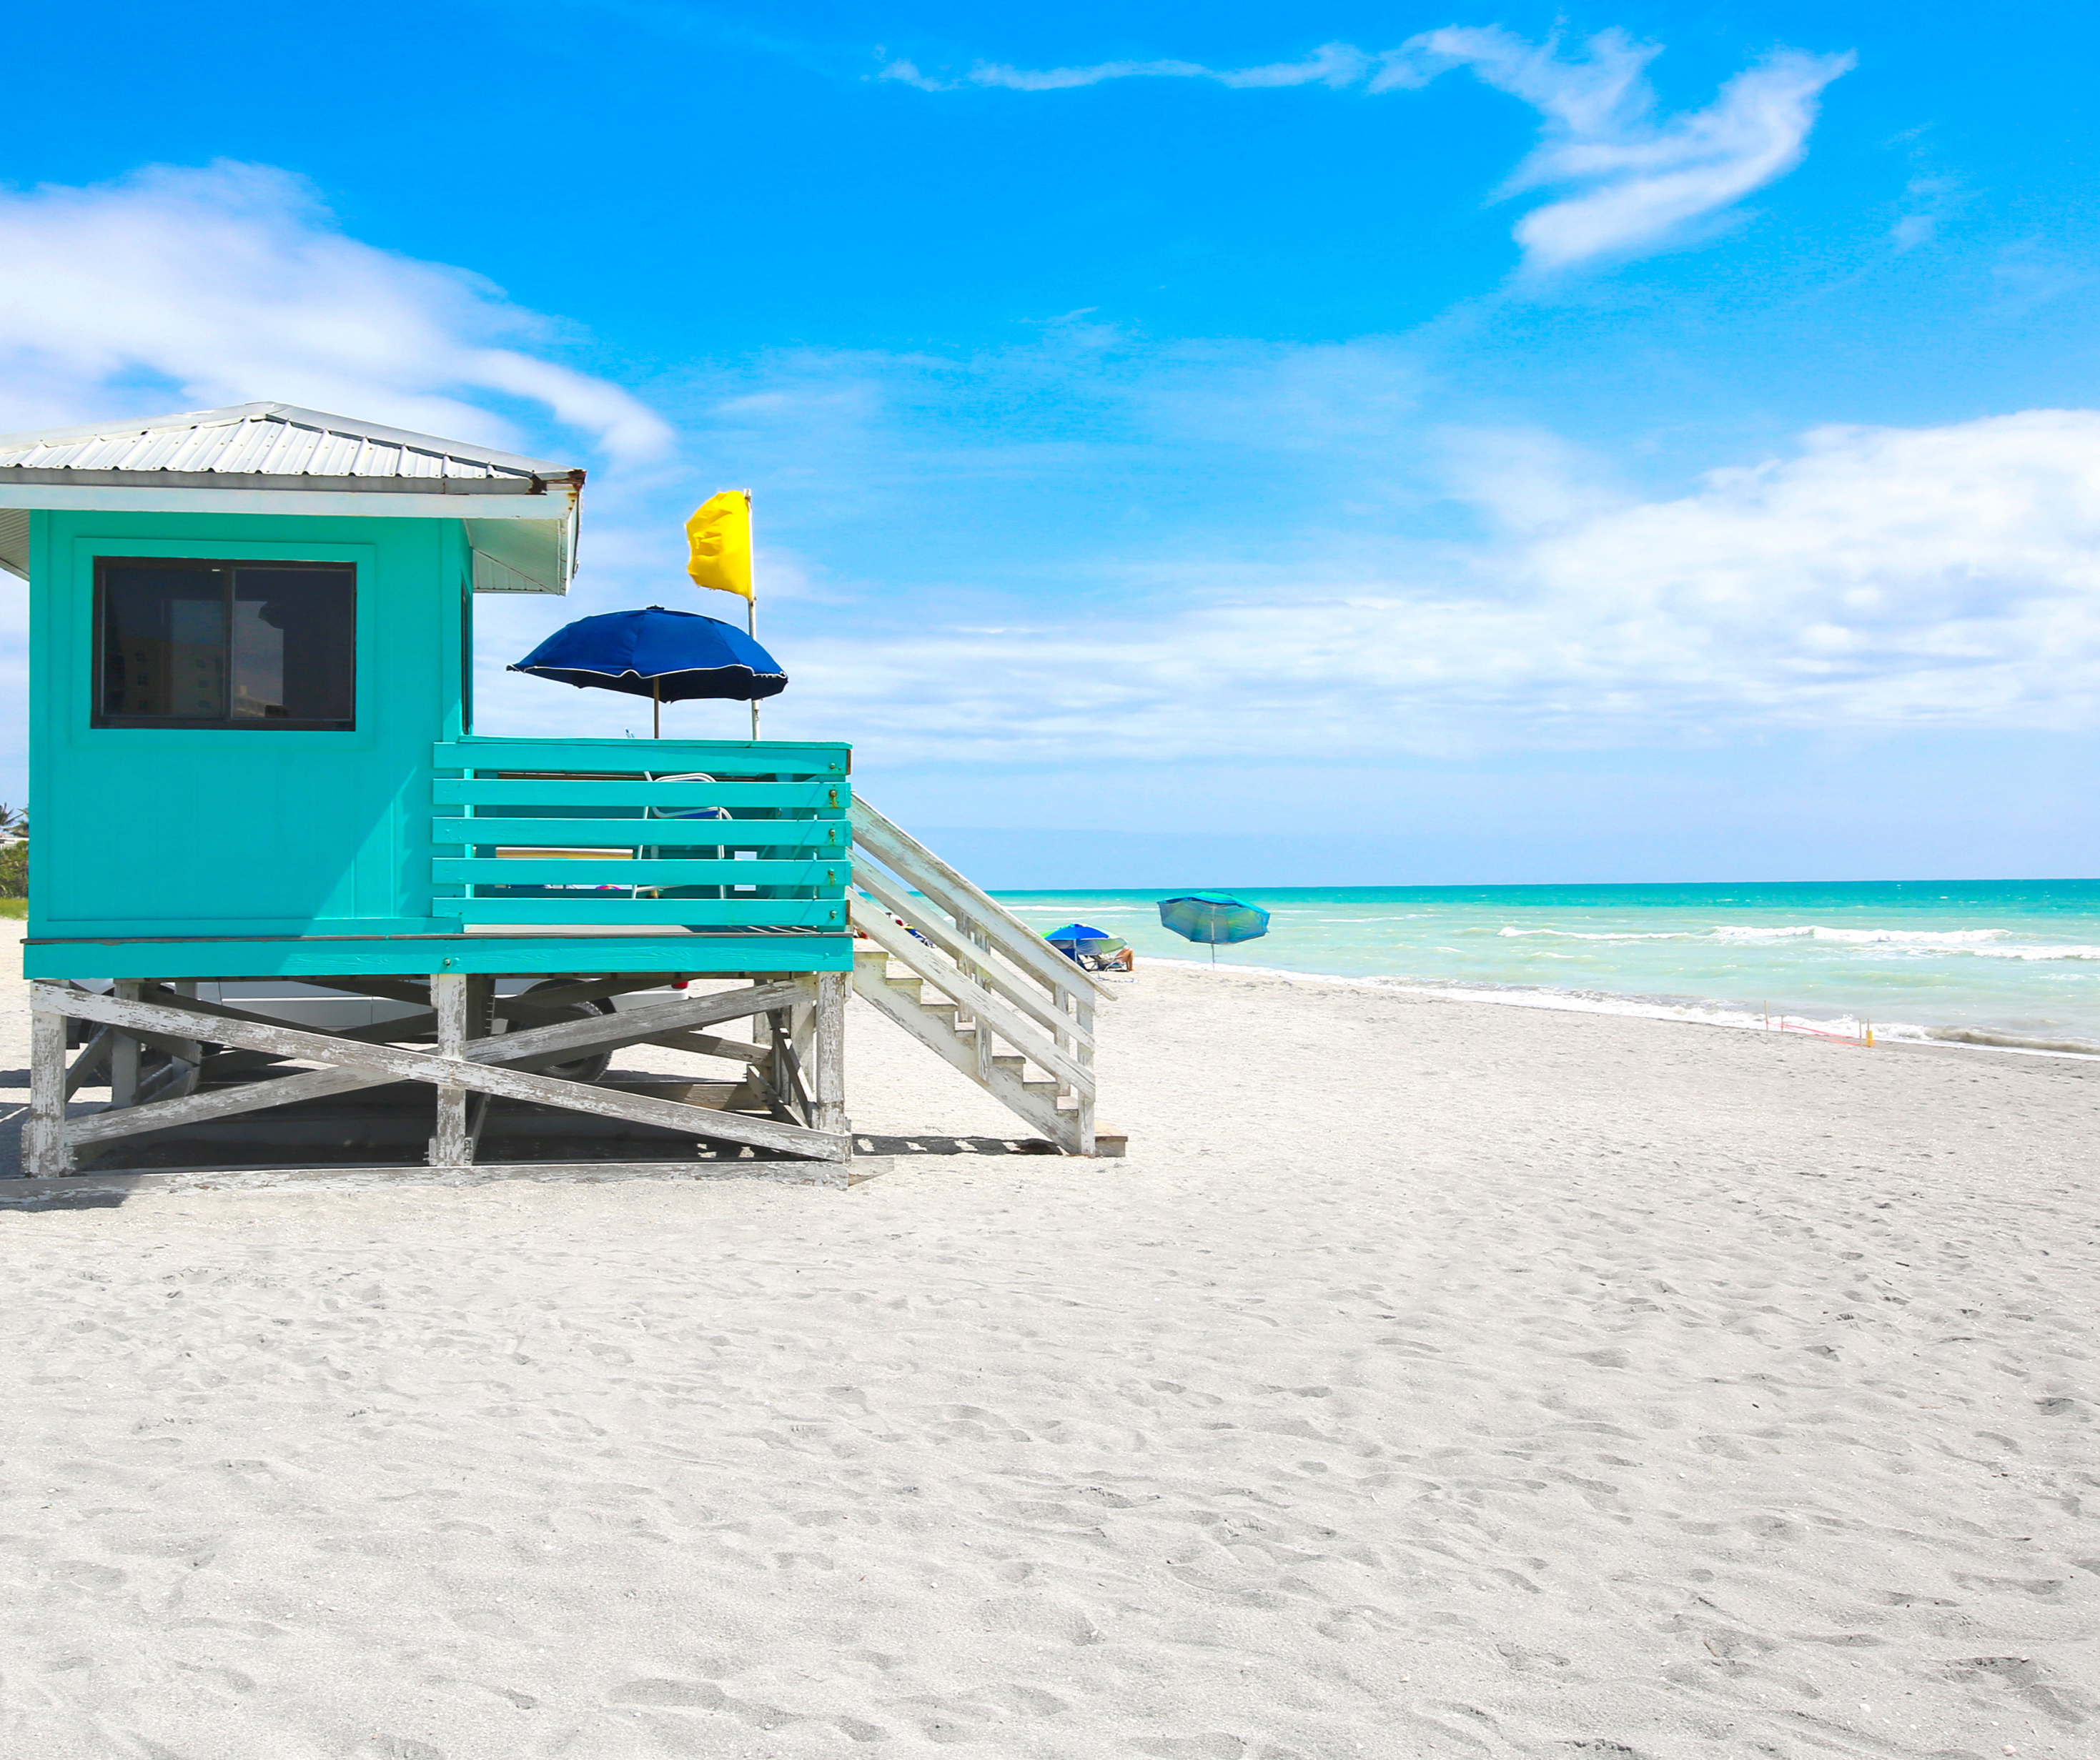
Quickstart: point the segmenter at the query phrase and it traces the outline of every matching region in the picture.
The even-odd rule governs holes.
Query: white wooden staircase
[[[854,985],[858,994],[1006,1106],[1033,1129],[1069,1154],[1121,1155],[1123,1140],[1096,1130],[1095,1005],[1114,991],[1051,947],[1001,905],[858,797],[851,807],[854,847],[851,920],[868,945],[856,953]]]

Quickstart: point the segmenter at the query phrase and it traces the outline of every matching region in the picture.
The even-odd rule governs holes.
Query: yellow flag
[[[729,491],[715,494],[691,515],[685,526],[690,544],[689,574],[698,587],[733,592],[750,600],[754,597],[749,495],[743,491]]]

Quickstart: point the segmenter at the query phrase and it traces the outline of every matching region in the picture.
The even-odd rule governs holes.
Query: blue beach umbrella
[[[1186,939],[1212,946],[1212,964],[1215,962],[1215,946],[1254,939],[1267,934],[1269,913],[1226,895],[1185,895],[1158,901],[1161,924]]]
[[[741,629],[702,614],[652,607],[583,618],[558,630],[510,670],[558,680],[580,688],[599,688],[649,698],[660,707],[663,702],[703,698],[753,701],[776,695],[787,687],[788,675],[770,653]]]
[[[1127,944],[1101,930],[1074,922],[1044,934],[1043,939],[1061,952],[1075,959],[1081,955],[1098,956],[1118,951]]]

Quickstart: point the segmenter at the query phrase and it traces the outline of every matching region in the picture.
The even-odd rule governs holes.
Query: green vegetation
[[[25,898],[0,896],[0,919],[22,919],[26,917],[27,902]]]
[[[7,909],[10,905],[20,906],[26,897],[29,822],[26,812],[0,803],[0,836],[16,840],[0,844],[0,915],[19,917],[24,914],[24,908]]]

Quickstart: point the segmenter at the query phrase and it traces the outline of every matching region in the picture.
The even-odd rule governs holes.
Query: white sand
[[[930,1755],[959,1743],[1001,1758],[1351,1760],[1361,1756],[2092,1756],[2100,1744],[2100,1455],[2096,1450],[2094,1102],[2089,1066],[1886,1051],[1154,967],[1107,1021],[1107,1117],[1132,1136],[1126,1163],[954,1158],[845,1191],[746,1181],[139,1196],[117,1209],[0,1215],[8,1289],[0,1376],[0,1745],[8,1754],[245,1760]],[[863,1129],[1005,1129],[1004,1115],[858,1008],[854,1110]]]

